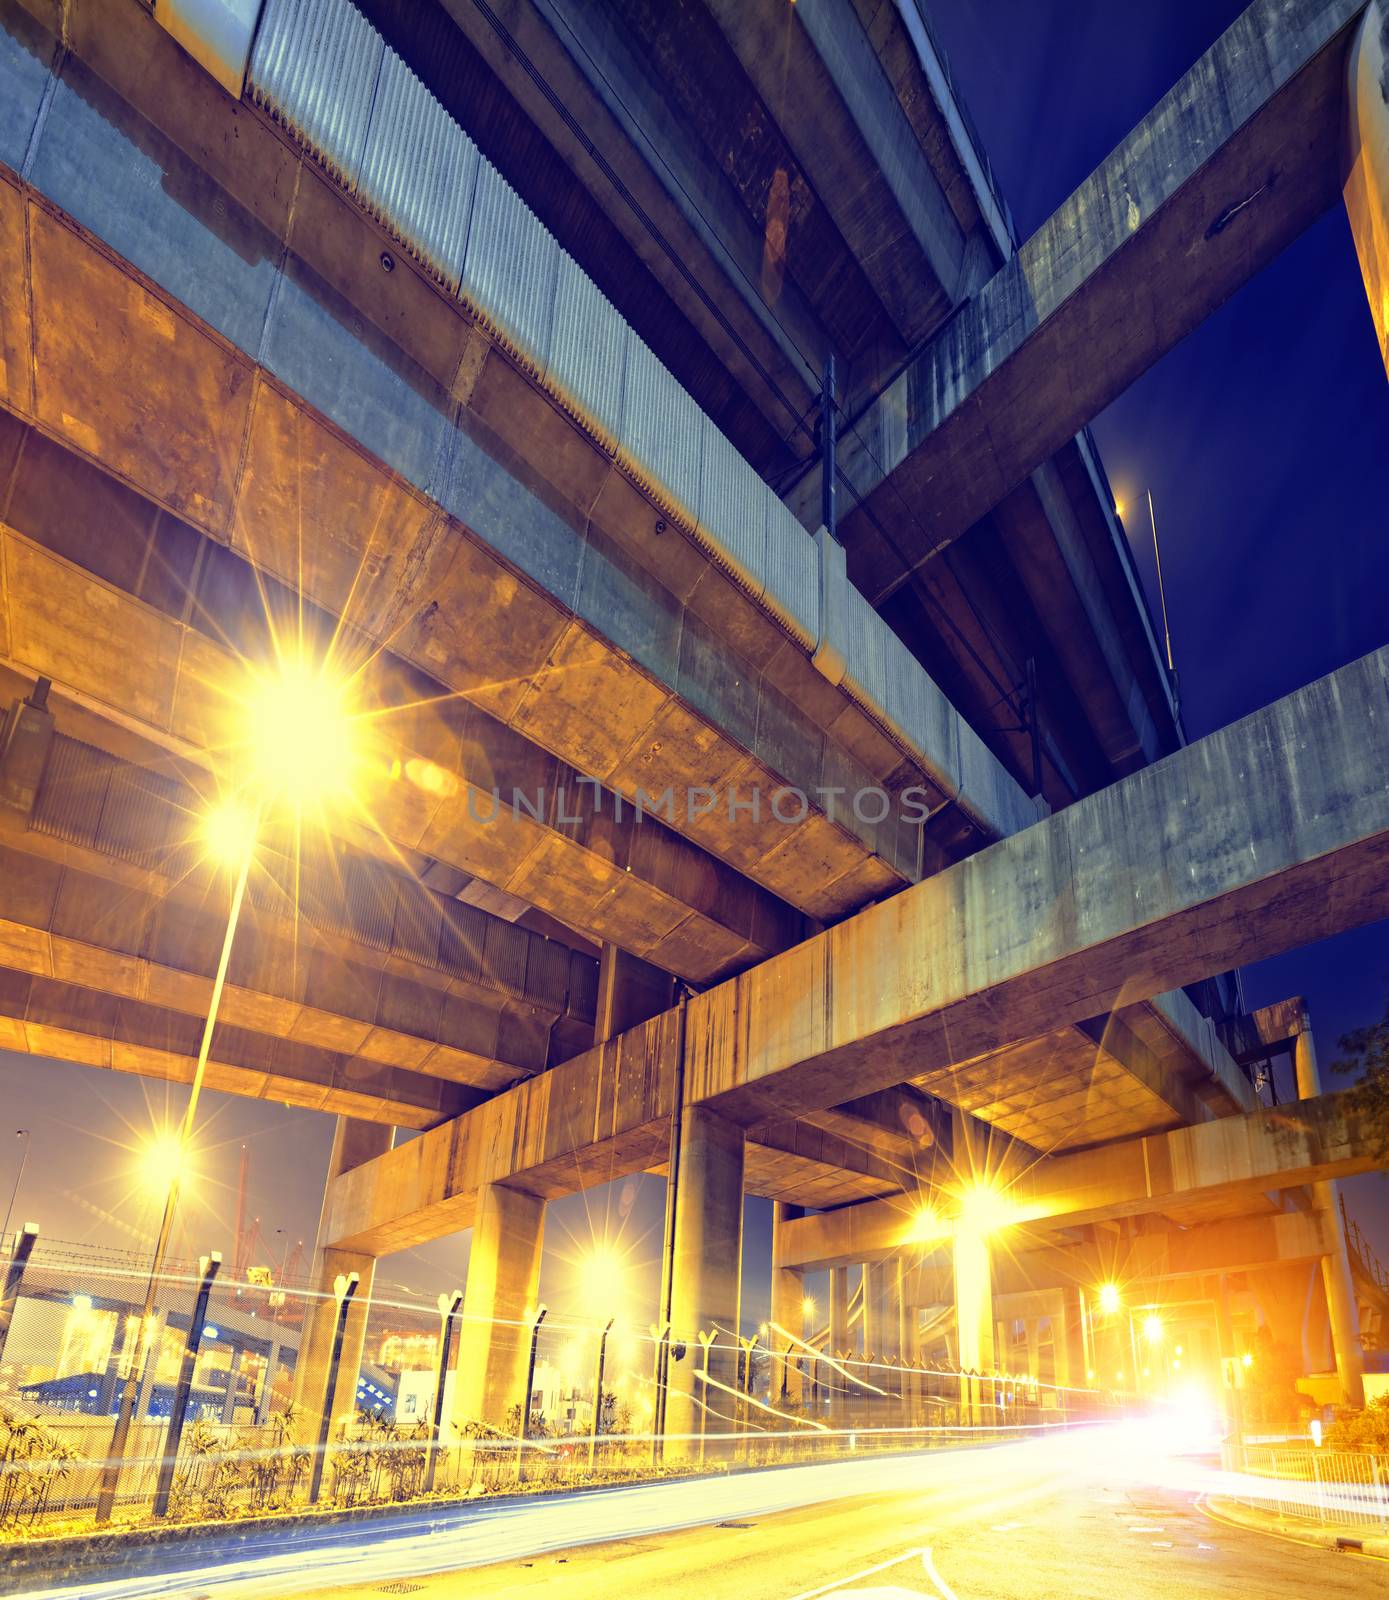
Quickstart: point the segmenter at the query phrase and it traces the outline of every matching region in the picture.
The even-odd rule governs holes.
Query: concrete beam
[[[576,1180],[586,1161],[609,1176],[619,1150],[635,1171],[664,1158],[664,1124],[680,1055],[686,1103],[706,1103],[748,1125],[795,1116],[980,1055],[1004,1038],[1030,1039],[1039,1016],[1077,1023],[1219,970],[1360,924],[1389,912],[1389,652],[1388,647],[1310,686],[686,1004],[682,1043],[678,1011],[606,1044],[601,1062],[583,1056],[399,1152],[399,1172],[363,1168],[355,1187],[344,1185],[334,1215],[342,1237],[377,1235],[412,1243],[462,1225],[476,1187],[449,1154],[477,1163],[499,1146],[508,1176],[520,1164],[547,1195]],[[620,1099],[607,1077],[624,1049],[640,1062],[640,1083]],[[1228,1118],[1164,1137],[1222,1136]],[[528,1150],[514,1149],[510,1131],[516,1118],[532,1132]],[[1029,1071],[1018,1089],[1032,1096],[1045,1066]]]
[[[362,670],[362,705],[384,710],[376,725],[369,827],[341,826],[360,848],[391,860],[425,858],[487,881],[596,937],[609,938],[693,981],[707,981],[786,946],[803,927],[796,912],[648,815],[639,826],[633,806],[590,782],[483,709],[411,675],[399,660],[384,654]],[[236,742],[231,720],[247,657],[260,656],[263,620],[243,612],[258,583],[251,564],[230,555],[206,564],[187,590],[163,580],[147,599],[109,580],[151,571],[142,558],[181,560],[192,573],[197,541],[161,527],[154,507],[140,507],[81,462],[27,435],[8,513],[27,524],[34,538],[0,525],[0,661],[20,674],[49,676],[61,693],[148,740],[151,765],[167,750],[195,772],[217,762],[214,752]],[[85,551],[97,574],[80,564],[66,532],[97,520],[109,529],[99,551]],[[150,660],[163,664],[157,692],[144,667]]]
[[[710,13],[804,169],[794,175],[829,215],[886,312],[905,347],[932,331],[964,293],[967,238],[879,65],[871,43],[851,7],[804,0],[793,12],[731,0],[709,0]],[[794,242],[787,261],[788,274],[798,272]]]
[[[205,1085],[221,1092],[338,1114],[361,1121],[422,1130],[453,1119],[483,1099],[479,1091],[409,1068],[303,1042],[279,1034],[227,1023],[214,1032]],[[82,985],[0,967],[0,1049],[44,1060],[62,1060],[174,1083],[192,1083],[202,1029],[202,1019],[164,1005],[95,992]]]
[[[1262,1193],[1389,1167],[1389,1132],[1360,1111],[1350,1094],[1330,1095],[1040,1161],[1015,1175],[1005,1188],[1016,1225],[1029,1233],[1185,1208],[1199,1202],[1233,1203]],[[914,1204],[907,1200],[870,1202],[786,1224],[781,1257],[784,1266],[811,1269],[848,1261],[873,1260],[910,1248],[921,1227]]]
[[[1347,46],[1365,0],[1256,0],[1101,165],[845,433],[840,462],[864,504],[843,518],[852,578],[878,604],[936,551],[977,521],[1335,201],[1341,183]],[[797,490],[797,509],[816,502],[819,487],[809,478]]]
[[[588,371],[592,404],[561,403],[510,340],[492,336],[411,260],[275,128],[186,77],[199,71],[134,4],[73,15],[65,77],[43,129],[49,150],[35,166],[61,203],[126,256],[116,262],[23,192],[0,185],[0,232],[32,232],[30,283],[11,282],[16,346],[3,402],[106,465],[193,526],[242,553],[356,627],[611,790],[684,791],[695,746],[701,782],[712,773],[742,788],[835,787],[906,777],[903,745],[849,693],[817,673],[796,606],[816,604],[815,549],[755,477],[715,439],[706,477],[724,492],[746,482],[760,513],[778,516],[779,590],[735,560],[713,562],[697,516],[705,420],[658,369],[647,375],[663,400],[689,420],[694,456],[683,465],[616,448],[594,413],[621,400],[609,363]],[[915,831],[816,806],[794,827],[748,813],[677,817],[674,825],[738,869],[817,916],[841,915],[915,874]],[[169,202],[156,225],[114,193],[150,160],[179,169],[180,180],[152,185]],[[227,222],[211,232],[176,196],[221,182]],[[73,340],[63,305],[76,294],[109,334],[88,348]],[[708,668],[709,651],[742,655],[736,695]],[[284,291],[262,297],[263,263],[280,258],[280,239],[292,252],[271,274]],[[628,332],[608,307],[603,314],[620,354]],[[118,149],[117,166],[96,181],[93,167]],[[324,482],[353,484],[350,495],[323,495]]]
[[[1102,1015],[1221,970],[1373,920],[1389,911],[1389,650],[1388,646],[1240,721],[689,1002],[687,1093],[747,1122],[812,1109],[971,1059],[1005,1040],[1033,1037],[1039,1016],[1058,1026]]]
[[[1124,1285],[1130,1299],[1142,1298],[1151,1286],[1215,1272],[1241,1272],[1271,1263],[1314,1261],[1331,1250],[1334,1232],[1326,1213],[1291,1210],[1146,1232],[1124,1240],[1069,1244],[1000,1252],[995,1256],[994,1289],[998,1297],[1077,1285],[1090,1289],[1111,1279]],[[953,1296],[951,1269],[927,1263],[908,1274],[908,1292],[913,1306],[949,1305]]]

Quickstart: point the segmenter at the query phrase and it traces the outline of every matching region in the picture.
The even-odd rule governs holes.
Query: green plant
[[[1333,1448],[1389,1455],[1389,1392],[1380,1396],[1363,1409],[1339,1408],[1325,1436],[1325,1443]]]
[[[73,1463],[79,1459],[78,1453],[55,1432],[33,1419],[0,1410],[0,1530],[13,1530],[24,1524],[30,1526],[50,1510],[53,1487],[70,1476]]]

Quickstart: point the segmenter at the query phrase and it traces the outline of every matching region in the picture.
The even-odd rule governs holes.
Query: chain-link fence
[[[1309,1445],[1246,1445],[1242,1453],[1245,1479],[1258,1479],[1257,1488],[1247,1482],[1244,1490],[1229,1497],[1255,1508],[1276,1512],[1279,1516],[1329,1525],[1350,1525],[1389,1531],[1389,1458],[1366,1452],[1333,1450]]]
[[[356,1506],[579,1486],[673,1473],[794,1462],[1001,1438],[1113,1413],[1118,1401],[1021,1374],[964,1375],[895,1357],[830,1351],[771,1327],[754,1339],[713,1328],[687,1347],[658,1327],[553,1316],[518,1324],[477,1326],[466,1319],[456,1292],[426,1300],[361,1291],[360,1299],[261,1269],[226,1269],[211,1261],[168,1261],[142,1327],[150,1258],[43,1241],[9,1260],[0,1312],[0,1537],[56,1534],[92,1526],[104,1499],[114,1526],[160,1520],[218,1520],[331,1505]],[[513,1351],[503,1387],[518,1403],[493,1402],[469,1416],[470,1367],[495,1365],[498,1345]],[[118,1422],[124,1399],[130,1429],[122,1444]]]

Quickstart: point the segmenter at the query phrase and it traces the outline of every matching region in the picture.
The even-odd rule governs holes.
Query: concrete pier
[[[458,1426],[475,1421],[509,1431],[514,1407],[526,1405],[525,1380],[532,1324],[538,1312],[538,1292],[545,1209],[544,1200],[500,1184],[488,1184],[481,1190],[473,1233],[455,1369],[454,1420]]]

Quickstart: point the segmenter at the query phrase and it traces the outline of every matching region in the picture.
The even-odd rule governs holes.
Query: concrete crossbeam
[[[1028,1233],[1174,1210],[1212,1201],[1236,1205],[1267,1192],[1389,1167],[1389,1132],[1365,1116],[1348,1093],[1328,1095],[1040,1161],[1014,1175],[1006,1186],[1007,1204],[1018,1226]],[[849,1261],[875,1260],[911,1248],[921,1229],[916,1206],[906,1200],[869,1202],[785,1224],[781,1250],[782,1265],[806,1270]]]
[[[1037,1016],[1078,1023],[1218,970],[1359,925],[1389,911],[1389,654],[1386,647],[741,976],[690,1000],[684,1010],[683,1097],[750,1125],[832,1105],[1035,1035]],[[334,1220],[344,1238],[367,1234],[413,1242],[464,1224],[447,1220],[471,1206],[468,1187],[449,1168],[446,1151],[455,1146],[475,1161],[499,1139],[491,1118],[542,1118],[534,1151],[518,1154],[503,1140],[509,1172],[534,1162],[547,1184],[574,1177],[586,1160],[602,1164],[617,1142],[661,1144],[655,1100],[673,1093],[674,1061],[614,1118],[611,1086],[595,1120],[593,1066],[559,1069],[429,1136],[439,1155],[427,1171],[363,1173],[340,1193]],[[681,1047],[676,1012],[603,1047],[634,1049],[645,1066]],[[1237,1122],[1227,1118],[1163,1137],[1220,1139]],[[1017,1088],[1030,1096],[1045,1066],[1028,1071]],[[548,1120],[534,1095],[553,1096]],[[1131,1163],[1145,1147],[1125,1144]],[[950,1099],[948,1074],[935,1092]]]
[[[381,766],[402,776],[372,783],[369,827],[344,827],[359,847],[394,861],[409,851],[491,882],[563,920],[652,957],[690,980],[706,981],[783,948],[800,934],[801,920],[793,910],[648,816],[639,826],[631,804],[618,811],[614,799],[483,710],[461,699],[433,698],[386,656],[361,675],[363,702],[398,707],[378,720]],[[246,635],[235,608],[257,583],[250,565],[228,557],[198,603],[200,627],[183,620],[188,596],[171,585],[159,605],[133,595],[48,546],[78,521],[111,519],[101,553],[109,571],[139,573],[146,536],[124,542],[129,502],[103,499],[100,477],[69,457],[64,492],[41,494],[63,464],[27,442],[18,481],[33,480],[11,515],[26,513],[36,539],[0,525],[0,662],[24,674],[49,676],[63,692],[149,740],[151,762],[165,749],[197,769],[210,760],[209,752],[233,742],[234,688],[243,681],[249,640],[239,654],[220,641]],[[147,662],[167,666],[159,694],[150,691]]]
[[[214,1033],[205,1080],[208,1089],[336,1114],[367,1122],[418,1129],[431,1128],[478,1104],[483,1093],[440,1077],[251,1027],[225,1023]],[[0,1049],[41,1059],[66,1061],[173,1083],[192,1083],[202,1029],[202,1019],[151,1002],[98,993],[80,985],[0,967]]]
[[[1127,1240],[1069,1244],[1000,1252],[994,1261],[994,1293],[1000,1297],[1075,1285],[1091,1290],[1110,1280],[1123,1284],[1130,1300],[1142,1299],[1146,1286],[1214,1273],[1238,1273],[1271,1263],[1312,1261],[1330,1251],[1335,1231],[1325,1212],[1292,1211],[1247,1216],[1139,1234]],[[948,1266],[927,1264],[908,1273],[906,1289],[912,1305],[922,1307],[951,1304],[954,1280]]]
[[[1008,1041],[1033,1037],[1039,1016],[1056,1026],[1100,1016],[1206,975],[1368,922],[1389,912],[1389,646],[1188,747],[691,1001],[685,1092],[747,1122],[799,1112],[949,1067]],[[950,1099],[948,1081],[933,1091]]]
[[[844,518],[852,577],[876,603],[997,503],[1337,199],[1342,175],[1346,49],[1365,0],[1255,0],[1132,132],[846,433],[840,464],[863,499],[864,511]],[[819,486],[807,479],[796,503],[814,504]],[[893,545],[872,524],[879,518]]]

